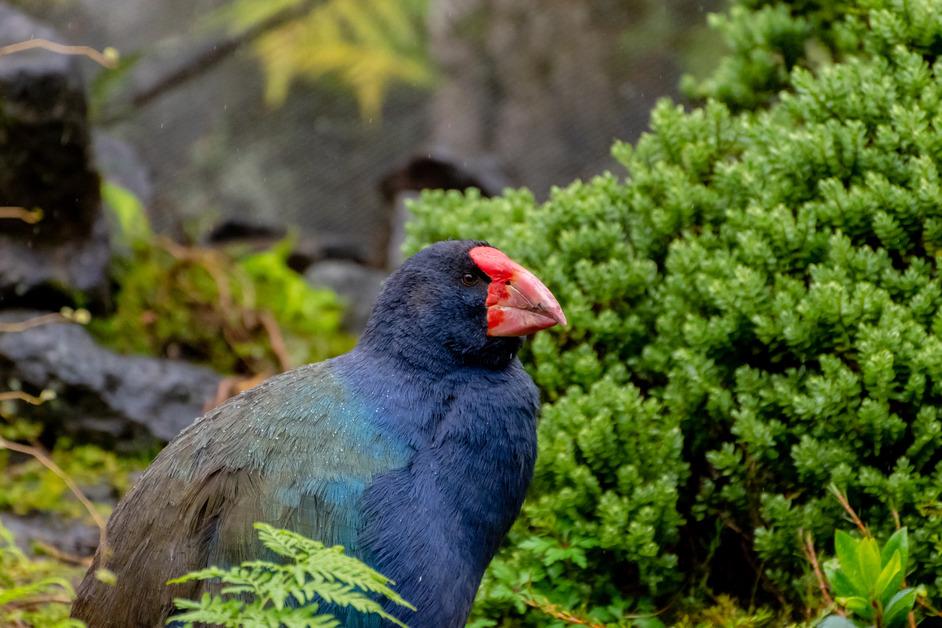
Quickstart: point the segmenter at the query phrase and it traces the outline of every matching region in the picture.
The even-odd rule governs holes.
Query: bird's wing
[[[211,565],[230,566],[264,554],[252,526],[256,520],[291,529],[327,544],[341,544],[356,555],[360,495],[375,475],[405,465],[408,451],[401,445],[378,433],[365,417],[375,410],[350,397],[326,364],[317,364],[283,374],[232,400],[198,420],[163,450],[139,481],[116,508],[107,526],[108,549],[100,549],[79,590],[72,614],[92,626],[161,626],[173,609],[173,597],[197,597],[206,585],[199,583],[165,586],[168,579]],[[109,586],[95,580],[94,571],[103,565],[117,575],[117,585]]]

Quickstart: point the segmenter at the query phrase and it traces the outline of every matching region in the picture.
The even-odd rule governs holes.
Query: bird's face
[[[374,310],[367,334],[378,334],[378,326],[395,327],[399,336],[428,350],[438,345],[465,363],[496,365],[509,361],[520,346],[520,338],[558,324],[566,325],[566,319],[558,302],[548,288],[533,274],[499,250],[483,242],[463,241],[446,241],[430,245],[411,258],[388,280]],[[409,349],[399,346],[400,352]]]

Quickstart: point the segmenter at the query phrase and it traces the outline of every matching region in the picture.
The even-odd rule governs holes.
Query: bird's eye
[[[479,278],[474,275],[475,274],[469,273],[465,273],[462,277],[461,281],[462,281],[463,285],[470,287],[475,285],[479,282]]]

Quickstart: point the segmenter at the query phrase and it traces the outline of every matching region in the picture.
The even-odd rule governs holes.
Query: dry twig
[[[43,210],[36,208],[31,210],[23,207],[15,206],[0,206],[0,219],[17,219],[30,224],[35,224],[42,220],[43,216]]]
[[[0,402],[5,401],[16,400],[23,401],[32,405],[38,406],[56,397],[54,391],[44,389],[38,397],[22,391],[0,391]]]
[[[573,625],[587,626],[590,628],[605,628],[603,624],[594,622],[592,620],[575,615],[570,612],[560,609],[558,605],[553,604],[546,601],[542,602],[534,598],[527,598],[523,598],[524,603],[531,607],[539,610],[549,616]]]
[[[807,532],[803,539],[803,548],[806,558],[811,564],[823,597],[828,606],[834,606],[834,601],[829,592],[828,584],[819,564],[814,547],[813,538],[811,533]],[[836,607],[836,612],[841,616],[845,616],[842,609]]]
[[[88,556],[84,557],[65,552],[54,546],[40,540],[33,540],[32,544],[44,554],[52,557],[61,562],[87,567],[91,565],[92,561],[92,557]]]
[[[923,598],[918,596],[917,595],[916,601],[923,609],[933,616],[938,617],[942,617],[942,611],[934,607]]]
[[[279,362],[279,365],[282,371],[286,371],[292,368],[290,357],[288,354],[283,335],[277,322],[270,312],[260,312],[259,319],[269,337],[272,350]]]
[[[52,603],[70,604],[74,601],[65,595],[46,595],[36,596],[25,599],[9,601],[4,605],[9,608],[20,608],[36,606]]]
[[[99,530],[99,542],[101,550],[103,556],[107,555],[106,528],[106,522],[97,511],[92,503],[82,491],[73,479],[66,473],[38,446],[30,446],[8,440],[0,436],[0,447],[23,454],[31,456],[61,479],[73,494],[88,512]]]
[[[57,313],[52,313],[38,316],[22,321],[8,323],[0,322],[0,333],[19,333],[35,327],[53,323],[70,322],[84,325],[88,323],[90,319],[90,315],[88,311],[84,309],[80,309],[74,310],[70,308],[63,308]]]
[[[266,372],[262,372],[251,376],[246,377],[240,376],[232,376],[223,378],[219,383],[214,396],[212,400],[204,406],[203,411],[207,412],[221,404],[231,397],[241,393],[259,384],[272,375]]]
[[[113,48],[107,48],[101,52],[91,47],[82,45],[67,45],[40,38],[35,38],[0,47],[0,56],[8,55],[33,49],[42,49],[59,54],[84,56],[104,67],[111,69],[116,68],[118,63],[118,52]]]
[[[850,504],[845,494],[835,485],[831,485],[830,490],[840,504],[849,515],[854,523],[862,534],[867,537],[871,536],[869,531]]]

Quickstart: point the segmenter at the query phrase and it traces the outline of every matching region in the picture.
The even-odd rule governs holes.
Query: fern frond
[[[41,625],[53,628],[77,628],[84,624],[68,618],[68,604],[75,594],[70,579],[74,570],[51,560],[28,557],[15,543],[12,533],[0,522],[0,626]]]
[[[324,603],[337,608],[348,607],[360,613],[377,615],[396,625],[406,627],[403,623],[385,611],[380,600],[384,598],[409,609],[416,610],[391,588],[392,581],[356,559],[345,555],[341,546],[328,547],[294,532],[275,528],[263,523],[255,523],[261,544],[286,562],[276,563],[261,560],[247,561],[230,569],[211,567],[193,572],[169,581],[173,584],[201,580],[214,580],[224,585],[217,596],[204,595],[199,601],[175,600],[176,606],[184,612],[173,617],[168,621],[183,622],[186,627],[198,623],[211,623],[226,626],[246,625],[273,626],[338,626],[336,618],[319,610]]]

